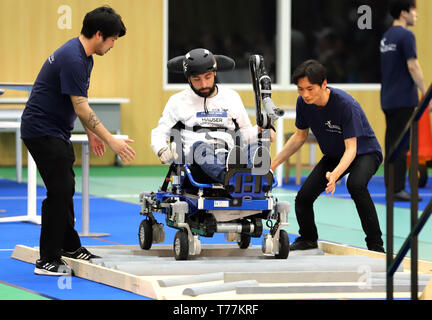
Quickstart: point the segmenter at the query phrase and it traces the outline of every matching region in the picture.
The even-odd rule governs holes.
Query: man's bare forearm
[[[89,126],[94,129],[100,124],[100,120],[99,120],[94,112],[90,112],[88,122]]]
[[[407,65],[408,63],[408,69],[413,80],[424,96],[426,92],[426,88],[424,82],[424,78],[422,69],[417,59],[410,59],[412,60],[408,60]]]
[[[98,136],[103,140],[108,143],[111,138],[112,140],[112,135],[108,131],[103,125],[89,105],[87,98],[83,97],[71,96],[71,98],[75,112],[79,118],[85,129],[89,130]]]
[[[279,165],[286,161],[290,156],[297,152],[299,148],[303,145],[306,140],[307,136],[307,132],[305,133],[300,134],[300,132],[296,131],[285,144],[282,150],[275,157],[272,161],[271,165],[272,169],[276,169]]]
[[[353,161],[355,159],[357,151],[357,138],[350,138],[345,140],[345,151],[337,166],[334,168],[333,172],[336,176],[336,180],[346,171]]]

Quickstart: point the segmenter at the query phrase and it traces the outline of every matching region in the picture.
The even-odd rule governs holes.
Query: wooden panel
[[[423,291],[423,292],[420,297],[420,300],[432,300],[432,279],[431,279]]]
[[[385,258],[387,254],[354,247],[322,241],[319,241],[318,244],[319,248],[327,254],[336,255],[366,255],[372,258]],[[418,272],[426,274],[432,274],[432,262],[425,260],[418,260]],[[411,259],[406,257],[402,261],[401,265],[403,266],[404,270],[411,270]]]
[[[137,246],[110,246],[88,247],[90,251],[103,257],[101,263],[64,258],[70,267],[74,270],[75,276],[102,283],[155,299],[180,300],[178,299],[220,300],[235,299],[240,300],[255,299],[358,299],[385,298],[385,286],[378,283],[375,290],[362,290],[359,286],[362,282],[359,266],[366,265],[370,267],[370,285],[378,279],[373,277],[375,266],[385,265],[385,255],[375,256],[364,250],[328,243],[323,245],[319,242],[321,248],[325,249],[326,256],[301,253],[296,257],[294,252],[287,261],[257,258],[262,255],[260,246],[254,246],[246,250],[241,250],[235,245],[203,245],[203,255],[207,256],[200,264],[197,256],[194,261],[178,262],[164,258],[173,255],[171,245],[156,245],[150,250],[142,250]],[[258,289],[282,286],[292,286],[293,282],[288,278],[297,273],[295,288],[291,293],[258,295],[253,293],[239,295],[233,290],[220,292],[230,281],[249,280],[255,279],[260,285]],[[16,244],[12,258],[34,264],[39,255],[38,249]],[[322,275],[314,278],[307,274],[320,272],[334,268],[334,264],[352,265],[349,271],[333,271],[333,276],[323,278]],[[224,272],[223,278],[197,276],[204,273],[209,266],[218,273]],[[192,288],[209,292],[195,297],[185,295],[185,289]],[[395,298],[410,298],[405,284],[403,289],[394,291]],[[238,277],[239,272],[221,271],[242,268],[242,263],[244,268],[250,270],[245,277],[244,272]],[[158,266],[159,272],[143,272],[150,264]],[[352,292],[341,290],[348,285],[356,286],[357,292]],[[430,287],[426,287],[422,294],[422,299],[431,299],[426,290]],[[396,278],[405,279],[406,272],[398,272]],[[168,281],[176,283],[167,287],[160,284]],[[265,273],[257,264],[267,267]],[[274,269],[275,264],[281,266],[282,270]],[[328,291],[319,288],[323,285],[327,286]],[[244,254],[248,251],[256,252],[249,255]],[[363,258],[354,254],[371,256]],[[312,270],[318,266],[320,270]],[[331,290],[340,286],[339,290]],[[317,291],[310,290],[315,287]]]
[[[4,0],[0,12],[0,28],[3,32],[0,53],[1,82],[33,82],[44,61],[51,53],[68,40],[79,35],[85,13],[101,5],[107,4],[114,8],[122,17],[127,29],[126,36],[117,41],[114,48],[104,57],[94,56],[95,65],[92,74],[89,93],[89,97],[123,97],[131,99],[131,103],[122,107],[122,131],[136,141],[133,146],[137,152],[137,159],[131,164],[138,165],[156,163],[157,159],[151,151],[149,138],[151,129],[155,126],[160,115],[161,106],[165,103],[162,99],[162,0],[130,0],[126,1],[114,0],[109,1],[83,0],[68,1],[58,0],[35,1],[29,0]],[[14,134],[0,134],[1,165],[15,165]],[[72,10],[72,29],[61,30],[57,26],[57,20],[61,15],[56,12],[61,5],[69,5]],[[91,157],[91,164],[112,164],[114,156],[110,150],[103,158]],[[24,96],[21,92],[7,91],[2,97]],[[77,163],[80,164],[80,155],[77,153]]]

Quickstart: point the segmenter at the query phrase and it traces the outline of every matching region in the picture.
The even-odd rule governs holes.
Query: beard
[[[192,89],[197,95],[201,97],[206,98],[213,94],[216,89],[216,83],[215,81],[212,87],[203,88],[199,89],[194,88],[193,85],[190,85]],[[204,90],[209,90],[206,92],[204,92]]]

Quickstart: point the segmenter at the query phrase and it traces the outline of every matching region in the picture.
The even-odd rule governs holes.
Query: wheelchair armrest
[[[211,188],[214,186],[211,184],[205,184],[196,182],[196,181],[193,177],[190,169],[188,165],[184,165],[184,168],[187,176],[193,186],[200,188]]]

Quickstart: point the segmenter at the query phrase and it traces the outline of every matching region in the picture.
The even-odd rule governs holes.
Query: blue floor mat
[[[34,265],[11,258],[12,251],[16,245],[25,245],[30,247],[39,246],[40,226],[34,224],[22,222],[13,222],[9,223],[0,223],[0,280],[11,284],[31,290],[55,299],[68,300],[144,300],[148,298],[115,288],[77,277],[73,277],[69,280],[65,278],[61,280],[57,277],[41,276],[33,275]],[[91,196],[90,201],[90,215],[89,232],[108,233],[109,236],[97,238],[81,237],[82,246],[97,246],[121,244],[126,245],[138,245],[138,228],[141,221],[144,217],[139,214],[141,209],[139,205],[130,203]],[[27,209],[27,184],[8,180],[0,179],[0,217],[24,215]],[[82,232],[81,207],[81,194],[77,193],[74,200],[74,206],[76,221],[75,227],[78,232]],[[216,234],[211,238],[201,238],[202,244],[215,243],[226,243],[225,239],[223,234]],[[41,206],[47,190],[39,186],[37,190],[37,212],[41,213]],[[172,245],[176,230],[168,227],[165,230],[165,244]],[[165,224],[165,216],[161,214],[154,214],[158,221]],[[261,238],[252,238],[252,245],[261,245]],[[290,241],[294,240],[295,236],[290,235]]]
[[[20,244],[32,247],[39,246],[40,226],[28,223],[16,222],[14,223],[0,223],[0,280],[18,286],[31,290],[55,299],[72,300],[142,300],[149,299],[120,289],[79,278],[73,277],[69,283],[66,278],[60,283],[58,277],[37,276],[33,274],[34,265],[10,258],[15,245]],[[143,217],[139,215],[140,205],[98,197],[90,196],[90,232],[109,233],[108,237],[94,238],[81,237],[83,246],[97,246],[118,244],[131,245],[138,245],[138,228]],[[0,217],[9,216],[24,215],[27,209],[27,183],[19,183],[9,180],[0,179]],[[385,204],[385,190],[382,177],[374,177],[369,186],[374,202]],[[76,228],[77,232],[82,232],[81,209],[81,194],[77,193],[75,197],[74,204],[76,219]],[[201,237],[202,243],[226,243],[225,239],[223,234],[216,234],[211,238]],[[421,210],[431,198],[430,188],[425,188],[420,190],[423,201],[418,205]],[[344,183],[337,186],[335,197],[350,198]],[[171,245],[173,241],[176,230],[172,228],[165,228],[166,235],[164,243]],[[40,213],[42,201],[46,192],[45,188],[38,186],[37,212]],[[288,184],[283,187],[294,191],[298,190],[299,186]],[[252,245],[261,245],[262,238],[252,238]],[[157,213],[156,217],[159,222],[165,223],[165,216]],[[395,203],[396,206],[409,207],[409,203]],[[292,243],[297,236],[290,234],[290,240]]]
[[[11,258],[12,251],[17,244],[33,247],[39,245],[40,225],[22,222],[12,222],[10,223],[0,223],[0,280],[17,286],[37,292],[42,295],[56,299],[67,300],[145,300],[149,298],[126,291],[77,277],[60,277],[38,276],[33,273],[34,265]],[[139,206],[128,203],[100,198],[90,197],[90,232],[109,232],[110,236],[98,239],[82,237],[81,241],[84,246],[92,246],[111,245],[115,243],[124,244],[137,244],[137,231],[140,220],[139,213]],[[24,215],[27,209],[27,185],[1,179],[0,184],[0,217]],[[74,203],[77,231],[81,232],[81,195],[77,193]],[[45,188],[38,186],[37,212],[40,213],[41,204],[46,192]]]
[[[54,277],[33,275],[34,265],[11,258],[12,251],[0,251],[0,279],[5,282],[11,284],[36,292],[44,296],[52,299],[69,300],[147,300],[148,298],[123,290],[77,277]]]

